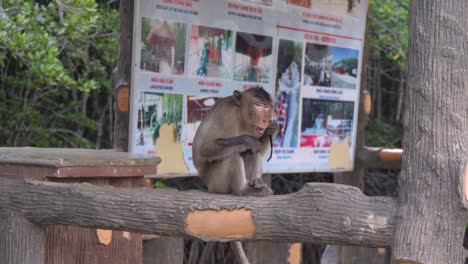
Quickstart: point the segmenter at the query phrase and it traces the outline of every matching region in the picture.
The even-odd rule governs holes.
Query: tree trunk
[[[41,226],[32,223],[25,219],[22,215],[10,212],[6,212],[2,210],[0,213],[0,263],[16,263],[39,264],[45,264],[45,229]]]
[[[190,236],[207,241],[264,240],[280,242],[307,242],[319,244],[342,244],[377,247],[390,245],[396,209],[396,201],[389,197],[366,197],[357,188],[343,185],[319,183],[308,183],[298,192],[292,194],[269,196],[261,198],[211,194],[195,191],[180,192],[171,190],[142,188],[119,188],[95,186],[90,184],[68,184],[34,181],[23,181],[0,178],[0,209],[21,212],[30,221],[43,224],[61,224],[153,234],[165,236],[183,237]]]
[[[428,0],[414,1],[410,4],[410,36],[408,73],[408,87],[405,103],[404,128],[404,149],[401,174],[399,180],[400,189],[398,214],[393,244],[393,260],[397,263],[419,263],[428,264],[451,263],[462,263],[463,250],[462,245],[467,216],[462,204],[467,204],[463,190],[463,180],[468,174],[466,170],[468,149],[468,89],[467,85],[468,61],[468,34],[468,2],[464,0],[448,0],[444,1]]]

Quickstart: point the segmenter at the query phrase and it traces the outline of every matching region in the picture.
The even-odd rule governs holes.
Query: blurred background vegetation
[[[73,147],[98,148],[111,148],[112,140],[113,119],[110,75],[117,64],[117,56],[119,45],[119,24],[118,1],[86,0],[37,1],[29,0],[0,0],[0,117],[0,146]],[[405,73],[408,42],[407,13],[409,0],[372,0],[369,5],[368,26],[367,34],[370,54],[368,61],[364,62],[365,80],[372,97],[373,110],[367,130],[367,144],[371,146],[401,147],[401,131],[402,102],[406,81]]]
[[[119,22],[118,3],[90,0],[54,1],[4,0],[0,13],[0,146],[74,147],[99,148],[109,148],[111,144],[112,113],[111,104],[111,85],[110,76],[116,64],[119,45]]]

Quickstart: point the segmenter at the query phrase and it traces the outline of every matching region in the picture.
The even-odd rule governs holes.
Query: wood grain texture
[[[0,263],[16,263],[39,264],[45,264],[45,232],[43,227],[32,223],[25,219],[22,215],[10,212],[0,211]]]
[[[160,237],[156,239],[146,240],[143,241],[143,264],[165,264],[163,263],[172,264],[182,264],[184,259],[184,254],[183,250],[184,246],[184,242],[182,238],[168,237]]]
[[[157,170],[156,164],[148,166],[92,166],[55,167],[13,164],[0,164],[0,177],[17,178],[22,178],[26,175],[32,179],[59,178],[90,177],[126,177],[130,176],[139,177],[146,175],[154,175]]]
[[[277,243],[266,241],[258,241],[254,242],[247,242],[243,243],[245,252],[250,264],[262,264],[266,263],[271,264],[288,264],[289,251],[291,244],[289,243]]]
[[[402,171],[399,177],[399,205],[393,245],[393,263],[463,263],[463,236],[468,218],[467,211],[463,208],[462,198],[458,190],[461,184],[459,175],[468,154],[468,74],[468,33],[468,0],[423,0],[410,2],[409,27],[408,89],[405,98],[404,126]]]
[[[160,160],[159,158],[147,155],[134,154],[110,150],[76,149],[52,148],[38,148],[26,147],[16,148],[2,147],[0,150],[0,164],[13,164],[54,167],[83,167],[114,166],[118,167],[129,166],[154,166],[158,164]]]
[[[258,198],[211,194],[200,192],[181,192],[170,190],[153,190],[148,188],[134,189],[120,189],[83,184],[64,184],[47,182],[0,179],[0,207],[12,211],[21,211],[26,218],[37,223],[75,225],[86,227],[120,230],[169,236],[188,236],[185,220],[187,214],[193,210],[213,209],[228,210],[243,208],[251,210],[256,228],[254,235],[240,240],[266,240],[286,242],[309,242],[319,244],[345,244],[367,246],[389,246],[393,229],[396,206],[395,200],[388,197],[366,197],[356,188],[336,184],[310,183],[298,192],[293,194]],[[237,239],[219,237],[217,238],[201,238],[207,241],[232,241]]]
[[[142,258],[142,244],[141,235],[136,233],[128,233],[120,231],[114,231],[110,230],[112,238],[107,245],[100,241],[95,228],[85,228],[76,226],[62,225],[47,225],[46,260],[46,264],[79,264],[83,263],[98,264],[115,264],[140,263]],[[98,186],[114,186],[114,192],[119,192],[124,188],[138,188],[147,185],[143,178],[127,177],[118,178],[106,177],[101,178],[57,178],[53,179],[54,182],[69,183],[81,183],[90,184]],[[91,217],[84,214],[82,217]],[[95,199],[100,200],[97,196]]]

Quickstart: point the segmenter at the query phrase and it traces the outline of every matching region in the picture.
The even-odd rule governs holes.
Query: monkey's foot
[[[266,196],[273,195],[273,192],[270,187],[269,187],[265,185],[265,186],[259,189],[255,189],[251,188],[243,195],[249,196],[253,196],[260,197]]]
[[[262,178],[256,178],[252,179],[249,183],[249,186],[255,189],[261,189],[265,187],[267,187],[265,183]]]

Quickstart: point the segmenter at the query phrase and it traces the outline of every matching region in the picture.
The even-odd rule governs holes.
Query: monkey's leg
[[[247,153],[242,153],[245,169],[246,178],[248,182],[248,188],[246,188],[243,195],[262,196],[272,195],[273,191],[265,183],[262,178],[262,153],[257,153],[245,152]]]
[[[230,157],[210,163],[210,165],[205,168],[203,178],[207,186],[210,193],[222,193],[224,194],[231,193],[235,195],[242,195],[244,189],[248,186],[244,170],[244,163],[242,158],[239,153],[234,153]]]
[[[248,182],[249,182],[256,178],[261,178],[262,174],[262,154],[260,153],[244,152],[246,153],[242,153],[242,155],[244,162],[246,177]]]

